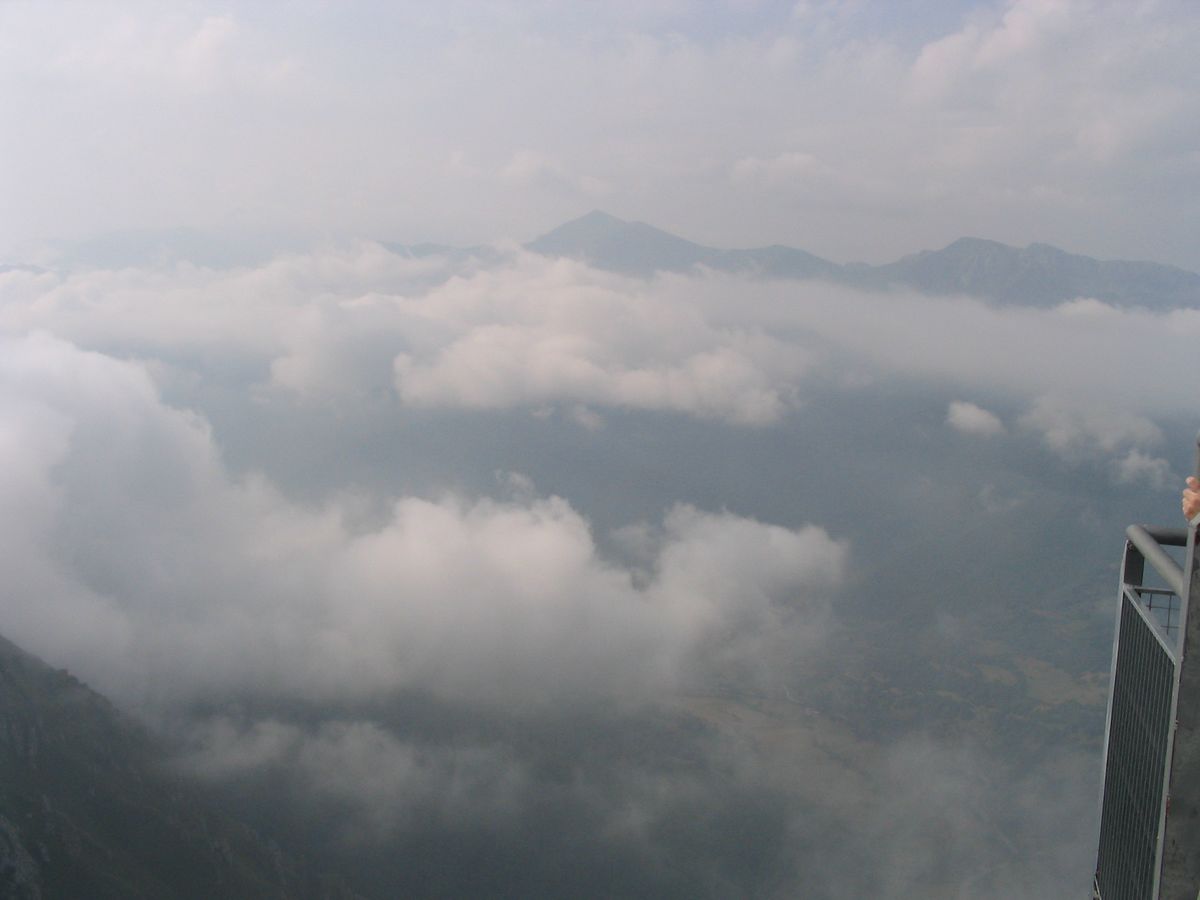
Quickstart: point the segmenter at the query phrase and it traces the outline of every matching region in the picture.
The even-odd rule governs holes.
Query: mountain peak
[[[566,227],[573,225],[616,227],[627,225],[630,223],[599,209],[595,209],[561,226]]]
[[[719,251],[699,245],[640,222],[628,222],[599,210],[593,211],[563,224],[526,245],[528,250],[550,256],[562,256],[582,260],[597,267],[626,274],[649,275],[662,270],[684,270],[707,261]]]
[[[953,241],[940,251],[926,251],[943,253],[952,252],[989,252],[1004,251],[1011,252],[1017,249],[994,240],[969,236],[964,236]]]
[[[564,223],[535,239],[530,246],[556,241],[564,242],[581,242],[614,239],[623,234],[656,235],[676,241],[689,242],[642,222],[621,219],[601,210],[597,209]]]
[[[526,249],[549,256],[561,256],[582,260],[595,267],[630,275],[649,276],[661,271],[683,272],[701,266],[717,270],[749,272],[774,277],[829,277],[837,268],[833,264],[798,249],[777,245],[747,250],[723,250],[695,243],[640,221],[626,221],[599,210],[594,210],[552,230],[526,245]]]

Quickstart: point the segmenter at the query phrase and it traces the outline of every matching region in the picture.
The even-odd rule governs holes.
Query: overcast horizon
[[[1109,3],[1056,0],[969,3],[661,2],[588,7],[542,2],[421,5],[301,3],[284,9],[231,3],[163,7],[157,4],[9,3],[0,8],[0,112],[23,127],[4,141],[0,190],[8,215],[0,230],[5,255],[26,258],[43,242],[128,230],[185,227],[264,234],[354,236],[463,245],[530,238],[594,207],[714,246],[793,245],[836,261],[881,262],[968,235],[1021,246],[1039,241],[1098,258],[1147,259],[1200,270],[1194,243],[1198,84],[1191,51],[1200,32],[1200,11],[1184,2]]]

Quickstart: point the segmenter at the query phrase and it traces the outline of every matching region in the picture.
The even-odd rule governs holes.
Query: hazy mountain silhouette
[[[1002,304],[1048,306],[1084,296],[1123,306],[1174,307],[1200,305],[1200,274],[1152,262],[1103,261],[1037,243],[1022,249],[987,240],[962,237],[941,250],[924,251],[878,267],[860,263],[842,266],[796,248],[778,246],[738,250],[719,249],[697,244],[640,222],[627,222],[598,210],[559,226],[524,246],[533,252],[582,260],[596,267],[628,275],[646,276],[659,272],[681,272],[702,266],[721,271],[738,271],[776,278],[818,278],[870,289],[909,288],[932,294],[966,294]]]
[[[1085,296],[1116,304],[1131,306],[1191,306],[1200,304],[1200,275],[1174,267],[1150,262],[1105,261],[1070,253],[1046,244],[1035,243],[1021,249],[993,241],[962,237],[941,250],[921,252],[871,270],[871,277],[878,283],[906,286],[931,293],[966,293],[1002,303],[1043,306]]]
[[[600,211],[594,211],[555,229],[527,244],[526,249],[548,256],[564,256],[583,260],[596,267],[631,275],[649,275],[659,271],[684,271],[700,265],[725,271],[748,271],[772,277],[831,277],[840,267],[802,250],[777,245],[761,248],[738,250],[717,249],[694,243],[641,222],[626,222]]]
[[[119,714],[110,703],[63,670],[56,670],[0,637],[0,896],[21,900],[40,898],[121,898],[299,898],[349,900],[357,895],[332,880],[316,877],[275,846],[207,803],[200,786],[168,773],[166,751],[141,727]]]

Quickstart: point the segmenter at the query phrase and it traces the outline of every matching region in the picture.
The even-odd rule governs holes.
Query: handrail
[[[1161,546],[1170,546],[1187,547],[1188,528],[1163,527],[1159,526],[1141,525],[1148,535]]]
[[[1125,533],[1132,544],[1140,551],[1144,559],[1149,562],[1172,590],[1179,596],[1183,596],[1183,574],[1179,565],[1163,549],[1158,537],[1176,537],[1169,532],[1184,531],[1180,529],[1154,529],[1155,534],[1140,525],[1129,525]],[[1186,545],[1186,531],[1183,544],[1176,544],[1173,539],[1169,544],[1177,546]]]

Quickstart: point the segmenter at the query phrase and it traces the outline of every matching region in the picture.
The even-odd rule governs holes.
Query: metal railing
[[[1187,547],[1188,528],[1163,528],[1141,525],[1130,525],[1126,531],[1127,538],[1142,556],[1143,560],[1151,565],[1177,595],[1182,596],[1184,592],[1182,567],[1162,548],[1169,546],[1178,547]],[[1144,575],[1144,569],[1139,575],[1139,581]]]
[[[1092,897],[1103,900],[1192,900],[1200,889],[1200,663],[1188,662],[1189,648],[1200,647],[1200,614],[1189,619],[1190,597],[1200,597],[1200,568],[1197,557],[1197,518],[1186,528],[1160,528],[1136,524],[1128,528],[1117,605],[1105,739],[1101,827]],[[1181,565],[1169,548],[1183,548]],[[1200,474],[1200,441],[1197,437],[1197,470]]]

